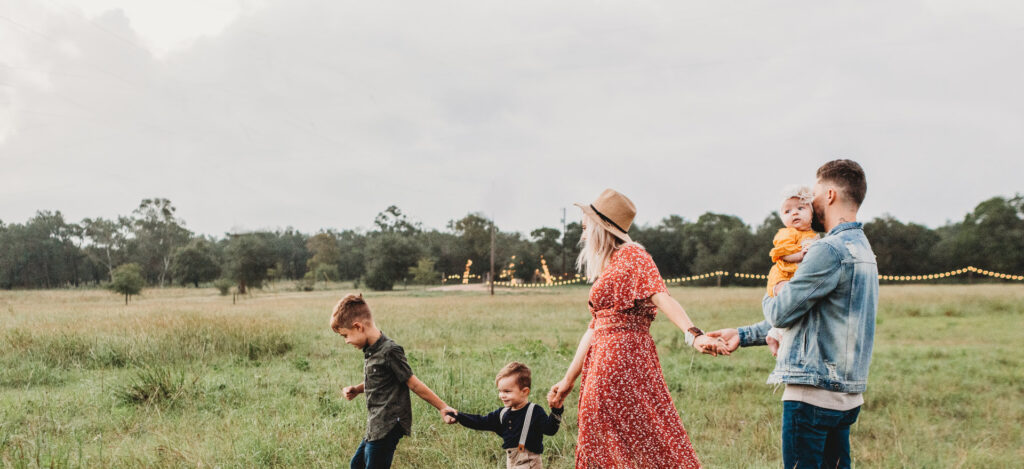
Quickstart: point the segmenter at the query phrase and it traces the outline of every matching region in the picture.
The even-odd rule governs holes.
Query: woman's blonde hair
[[[587,222],[579,243],[581,250],[576,262],[577,270],[587,277],[588,282],[594,282],[604,269],[615,250],[626,243],[604,228],[601,223],[588,215],[583,214]]]

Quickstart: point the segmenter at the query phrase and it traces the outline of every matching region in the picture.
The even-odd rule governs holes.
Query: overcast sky
[[[558,225],[563,206],[578,220],[571,202],[589,202],[605,187],[616,188],[637,202],[639,223],[653,223],[673,213],[692,220],[707,211],[734,214],[755,225],[777,207],[783,185],[813,182],[815,169],[830,158],[849,157],[863,164],[870,184],[861,219],[887,214],[933,227],[961,218],[983,199],[1024,191],[1024,2],[959,0],[828,2],[533,1],[145,0],[0,0],[0,220],[22,223],[40,209],[60,210],[71,220],[129,214],[144,197],[169,197],[191,230],[218,235],[230,230],[292,227],[303,229],[371,227],[374,215],[393,203],[428,227],[443,228],[447,221],[477,210],[495,218],[502,229],[521,230]]]

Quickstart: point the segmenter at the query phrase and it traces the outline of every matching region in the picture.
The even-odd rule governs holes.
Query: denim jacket
[[[741,346],[764,345],[767,332],[771,327],[788,328],[780,344],[775,368],[768,382],[808,385],[837,392],[860,393],[865,391],[872,351],[878,298],[878,276],[875,256],[860,223],[848,221],[837,226],[823,238],[810,246],[792,280],[781,289],[776,297],[766,295],[763,301],[764,322],[739,328]]]

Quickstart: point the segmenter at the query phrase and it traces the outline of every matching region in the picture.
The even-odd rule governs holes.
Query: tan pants
[[[506,449],[507,457],[507,469],[542,469],[542,456],[525,449],[521,450],[517,449]]]

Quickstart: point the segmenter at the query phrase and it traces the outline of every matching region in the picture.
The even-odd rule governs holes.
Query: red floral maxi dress
[[[650,297],[667,289],[650,255],[637,244],[626,244],[613,253],[610,261],[590,291],[590,310],[593,317],[589,327],[595,330],[583,368],[580,394],[578,441],[575,458],[576,469],[602,469],[699,468],[700,464],[669,393],[649,328],[657,311]]]

